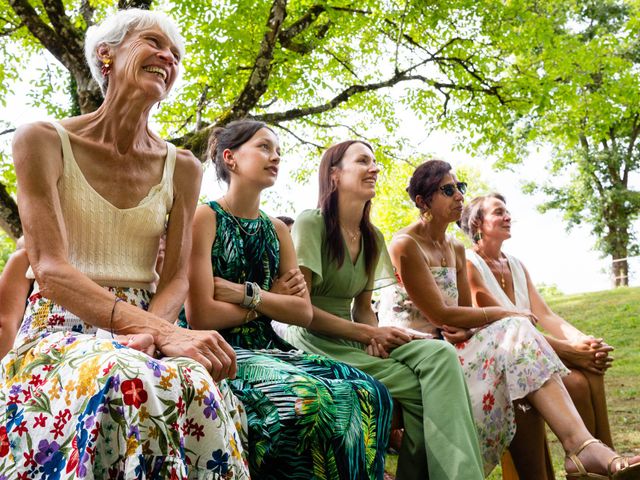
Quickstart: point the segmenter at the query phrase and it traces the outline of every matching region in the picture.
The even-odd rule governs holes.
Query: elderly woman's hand
[[[236,357],[234,350],[217,331],[192,330],[176,327],[156,344],[157,348],[163,355],[173,357],[184,356],[200,362],[211,374],[212,378],[216,381],[220,381],[226,378],[235,378],[237,370]]]
[[[138,334],[120,335],[116,335],[115,340],[122,345],[142,352],[150,356],[155,356],[156,348],[152,334],[144,333],[136,333]]]
[[[300,297],[304,296],[306,289],[306,283],[304,277],[299,268],[294,268],[279,276],[274,282],[270,290],[273,293],[285,295],[295,295]]]

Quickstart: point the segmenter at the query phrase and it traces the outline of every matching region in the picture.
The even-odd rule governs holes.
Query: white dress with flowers
[[[522,399],[539,388],[555,374],[565,375],[569,373],[542,334],[538,332],[528,319],[521,317],[508,317],[476,330],[469,340],[455,345],[468,387],[485,467],[485,475],[489,474],[498,463],[504,450],[509,446],[515,434],[516,428],[513,402]],[[436,328],[422,314],[412,302],[402,284],[398,283],[383,292],[379,307],[380,325],[404,326],[427,332],[433,332]],[[458,293],[455,267],[429,267],[447,305],[453,306],[458,304]]]

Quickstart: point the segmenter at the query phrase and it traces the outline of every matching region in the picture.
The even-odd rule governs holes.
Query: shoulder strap
[[[67,132],[62,125],[57,122],[51,122],[58,134],[60,138],[62,148],[63,156],[63,160],[65,164],[69,159],[73,159],[73,153],[71,147],[70,140]]]
[[[167,142],[167,155],[165,163],[165,168],[167,175],[167,179],[173,179],[174,169],[175,171],[176,157],[176,147],[174,144]]]
[[[396,234],[395,238],[400,238],[405,237],[409,238],[415,242],[423,256],[428,266],[431,267],[428,256],[427,257],[426,253],[416,238],[411,235],[404,233],[402,233],[397,235]]]

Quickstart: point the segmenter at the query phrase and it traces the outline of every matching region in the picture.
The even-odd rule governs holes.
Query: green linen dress
[[[386,387],[361,371],[321,355],[305,353],[296,349],[276,335],[271,326],[271,319],[263,316],[247,324],[219,331],[236,351],[238,369],[237,378],[228,382],[232,391],[242,402],[246,410],[249,432],[249,462],[251,477],[261,479],[353,479],[382,479],[384,474],[384,456],[389,434],[392,402]],[[213,274],[237,283],[256,281],[265,291],[270,288],[279,270],[279,243],[275,229],[268,216],[262,212],[257,219],[234,218],[216,202],[210,202],[209,206],[216,212],[216,235],[211,254]]]
[[[441,340],[415,340],[395,349],[387,360],[368,355],[363,344],[313,333],[307,329],[290,325],[286,330],[285,339],[295,346],[309,352],[324,354],[360,369],[382,382],[389,390],[392,396],[402,407],[405,432],[397,470],[397,479],[470,480],[483,478],[483,466],[464,377],[453,346]],[[325,226],[320,210],[307,210],[298,217],[293,228],[293,237],[300,266],[312,271],[311,299],[314,306],[351,322],[351,301],[363,291],[389,283],[392,269],[382,234],[377,231],[381,252],[374,278],[368,278],[362,252],[354,264],[347,256],[341,267],[329,259],[329,252],[324,248]]]

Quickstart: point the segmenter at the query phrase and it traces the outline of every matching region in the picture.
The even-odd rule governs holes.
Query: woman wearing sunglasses
[[[413,174],[407,191],[421,212],[420,219],[398,232],[390,245],[390,254],[400,283],[387,291],[380,302],[380,323],[406,327],[430,333],[440,334],[456,346],[468,387],[485,467],[485,475],[490,473],[513,438],[516,430],[515,408],[536,408],[558,437],[568,455],[565,464],[568,478],[640,478],[640,463],[629,466],[629,462],[595,440],[585,426],[560,379],[568,371],[546,340],[534,327],[536,317],[529,312],[495,306],[473,309],[469,284],[467,279],[464,246],[446,235],[447,227],[461,218],[466,184],[457,180],[448,163],[437,160],[431,160],[419,166]],[[589,476],[593,472],[605,476]]]

